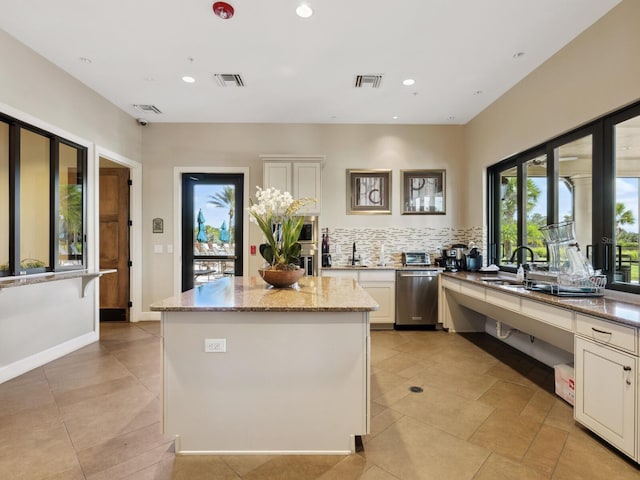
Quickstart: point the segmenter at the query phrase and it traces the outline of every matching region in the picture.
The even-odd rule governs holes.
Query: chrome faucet
[[[517,253],[521,250],[527,250],[529,253],[531,257],[531,264],[533,264],[534,260],[534,254],[531,248],[527,246],[517,246],[514,251],[509,261],[509,263],[514,263],[515,257],[516,259]]]
[[[357,243],[353,242],[352,253],[352,258],[351,265],[354,266],[355,266],[356,260],[356,244]]]

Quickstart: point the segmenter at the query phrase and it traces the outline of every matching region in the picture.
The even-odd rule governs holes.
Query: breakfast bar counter
[[[272,454],[276,453],[347,454],[355,451],[355,437],[369,432],[369,313],[379,308],[377,304],[354,280],[338,278],[304,277],[294,287],[279,289],[268,287],[260,277],[225,277],[153,305],[152,310],[162,312],[163,388],[163,424],[165,434],[176,435],[176,452],[186,454]]]

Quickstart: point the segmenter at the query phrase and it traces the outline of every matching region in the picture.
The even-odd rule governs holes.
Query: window
[[[85,188],[86,148],[6,116],[0,115],[0,217],[0,276],[17,275],[69,269],[85,268]]]
[[[529,262],[527,247],[533,251],[534,262],[544,266],[549,260],[546,246],[539,233],[540,226],[573,220],[575,228],[575,238],[581,251],[590,259],[593,266],[607,276],[607,288],[631,292],[640,293],[640,275],[638,270],[640,197],[640,103],[636,103],[543,144],[491,166],[488,170],[489,192],[489,238],[488,247],[489,261],[500,265],[502,269],[514,271],[518,263]]]

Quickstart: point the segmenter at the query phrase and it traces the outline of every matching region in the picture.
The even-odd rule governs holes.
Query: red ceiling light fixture
[[[219,17],[223,19],[229,19],[233,17],[234,13],[234,8],[229,4],[225,2],[213,2],[213,12]]]

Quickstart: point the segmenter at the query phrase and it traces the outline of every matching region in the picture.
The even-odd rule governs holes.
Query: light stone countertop
[[[608,290],[604,291],[604,296],[598,297],[562,297],[532,290],[528,290],[523,287],[519,288],[496,284],[482,279],[490,276],[484,272],[459,272],[455,273],[445,272],[445,276],[482,285],[486,287],[551,305],[566,308],[578,312],[610,320],[617,323],[629,325],[637,328],[640,327],[640,299],[638,295]],[[515,278],[504,271],[494,277]]]
[[[229,277],[221,278],[200,286],[174,297],[155,303],[150,307],[151,311],[243,311],[266,312],[335,312],[374,311],[380,307],[371,296],[352,279],[325,277],[302,277],[296,286],[287,288],[274,288],[268,285],[259,277]]]

